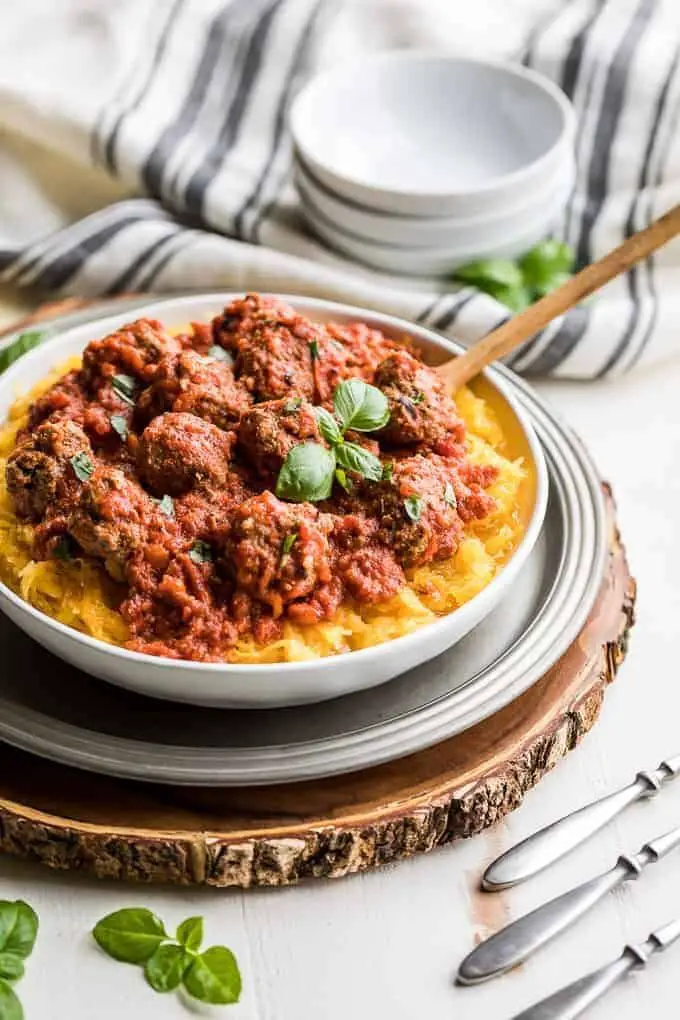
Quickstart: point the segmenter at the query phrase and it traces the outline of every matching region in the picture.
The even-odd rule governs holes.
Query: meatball
[[[372,513],[378,518],[378,539],[391,548],[398,562],[405,567],[413,567],[433,560],[448,558],[454,554],[462,537],[463,525],[458,509],[457,491],[463,487],[454,465],[439,457],[416,455],[396,462],[391,479],[369,489],[366,496]]]
[[[74,458],[82,457],[86,466],[93,466],[91,446],[82,429],[71,420],[46,422],[23,441],[10,455],[6,468],[6,484],[18,514],[33,521],[41,520],[51,504],[59,501],[61,511],[79,496],[81,483],[76,474]]]
[[[136,415],[140,421],[147,422],[157,415],[169,411],[190,413],[226,430],[235,428],[252,401],[246,389],[237,382],[229,365],[212,357],[201,355],[194,351],[186,351],[181,354],[163,359],[155,372],[152,384],[141,394],[137,402]]]
[[[234,510],[229,534],[224,547],[224,559],[238,587],[254,599],[269,606],[274,616],[278,617],[296,600],[310,597],[332,581],[331,556],[328,535],[332,525],[330,515],[320,514],[311,504],[292,505],[281,502],[269,490],[247,500]]]
[[[218,487],[223,486],[227,480],[234,441],[233,434],[224,432],[213,425],[191,414],[174,412],[161,415],[153,420],[140,437],[137,453],[137,464],[140,475],[157,495],[181,495],[197,485],[206,483]]]
[[[241,422],[238,435],[238,443],[241,451],[263,477],[271,477],[278,473],[289,451],[296,445],[306,440],[321,442],[317,420],[311,405],[298,396],[281,400],[271,401],[256,405],[245,414]]]
[[[98,468],[83,488],[78,508],[71,514],[67,530],[87,554],[102,559],[108,572],[117,580],[124,580],[127,562],[133,553],[147,544],[156,541],[160,535],[172,525],[138,483],[118,468],[104,466]]]
[[[320,347],[320,356],[315,365],[315,372],[318,400],[324,404],[329,404],[336,386],[344,379],[357,377],[373,384],[376,368],[391,353],[400,349],[400,345],[377,329],[373,329],[364,323],[357,322],[343,325],[332,323],[326,325]]]
[[[385,441],[397,446],[408,446],[421,445],[443,455],[452,455],[465,439],[465,426],[458,416],[454,402],[446,393],[442,383],[434,372],[406,351],[397,351],[388,356],[376,369],[375,383],[387,397],[390,411],[390,419],[381,434]]]
[[[181,352],[181,342],[167,333],[158,320],[140,319],[101,339],[92,341],[86,348],[83,355],[83,377],[87,387],[95,394],[100,387],[116,375],[130,375],[139,385],[149,382],[160,360],[167,355]]]
[[[258,401],[276,400],[291,395],[314,400],[315,386],[313,366],[322,338],[321,328],[297,314],[291,306],[253,294],[232,302],[213,323],[215,342],[230,351],[235,359],[235,375]]]

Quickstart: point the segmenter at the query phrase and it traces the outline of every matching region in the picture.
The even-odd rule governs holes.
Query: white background
[[[230,945],[240,961],[245,989],[239,1006],[208,1009],[206,1015],[245,1020],[405,1020],[507,1020],[534,1000],[617,955],[626,941],[643,939],[653,929],[680,915],[680,855],[672,856],[647,870],[640,880],[612,893],[591,915],[517,971],[480,988],[458,988],[453,982],[456,965],[476,940],[549,897],[613,864],[619,851],[634,852],[646,840],[680,823],[680,784],[668,786],[657,798],[634,806],[587,845],[523,887],[493,896],[476,891],[484,865],[510,844],[558,815],[631,780],[637,769],[655,767],[662,757],[680,752],[680,675],[676,645],[680,626],[680,363],[613,383],[538,385],[589,444],[604,477],[614,484],[623,536],[640,586],[638,612],[629,657],[606,697],[601,719],[579,747],[549,775],[508,820],[489,833],[384,870],[337,881],[314,882],[295,888],[243,892],[149,887],[104,883],[7,859],[0,860],[0,896],[26,898],[39,913],[41,925],[37,946],[18,989],[29,1020],[118,1020],[122,1017],[173,1020],[191,1015],[174,995],[159,996],[146,987],[139,969],[115,963],[99,952],[88,932],[99,917],[122,906],[146,905],[161,915],[169,927],[195,912],[205,915],[207,942]],[[608,995],[590,1014],[596,1020],[637,1020],[653,1009],[655,1020],[678,1020],[680,943]]]

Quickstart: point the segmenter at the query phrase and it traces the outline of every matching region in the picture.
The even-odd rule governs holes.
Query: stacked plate
[[[391,52],[336,69],[312,80],[297,97],[290,113],[295,155],[294,174],[302,211],[310,227],[324,242],[352,258],[384,270],[422,275],[447,273],[460,264],[480,258],[521,254],[549,232],[565,206],[574,182],[574,113],[565,95],[548,79],[524,67],[458,58]]]

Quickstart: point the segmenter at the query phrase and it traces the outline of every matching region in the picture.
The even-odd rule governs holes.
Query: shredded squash
[[[496,510],[484,519],[467,524],[465,536],[453,558],[409,570],[408,584],[389,600],[377,605],[344,603],[331,620],[308,627],[285,622],[281,639],[266,645],[258,645],[251,639],[243,640],[229,652],[228,661],[243,663],[266,663],[309,660],[376,645],[411,632],[466,603],[488,585],[515,549],[524,531],[533,492],[531,472],[526,459],[509,448],[508,436],[490,402],[467,387],[456,393],[457,408],[467,427],[470,459],[475,463],[496,465],[499,474],[489,490],[496,502]],[[108,643],[123,644],[128,636],[126,625],[116,608],[125,593],[125,587],[113,581],[98,562],[88,559],[36,561],[31,558],[33,528],[17,518],[5,486],[5,463],[15,444],[17,432],[25,425],[29,406],[65,373],[81,365],[77,356],[53,372],[27,394],[17,400],[0,432],[0,579],[33,606],[60,622]]]

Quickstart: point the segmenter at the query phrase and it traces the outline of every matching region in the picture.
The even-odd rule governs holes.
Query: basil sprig
[[[10,343],[3,347],[0,351],[0,373],[5,371],[12,364],[25,354],[43,342],[47,335],[44,331],[27,331],[21,333]]]
[[[21,900],[13,901],[0,900],[0,1017],[4,1020],[23,1020],[24,1015],[22,1005],[11,984],[21,978],[24,972],[24,960],[32,953],[38,932],[38,918],[35,912],[28,904]]]
[[[454,280],[472,286],[478,290],[488,294],[515,311],[520,311],[559,286],[571,276],[574,262],[574,253],[568,245],[555,239],[545,239],[517,260],[485,259],[459,267],[452,276]]]
[[[161,919],[146,908],[125,908],[108,915],[97,923],[92,933],[99,946],[110,956],[118,961],[143,966],[145,979],[151,988],[160,993],[167,993],[182,986],[187,993],[199,1001],[212,1004],[231,1004],[239,1001],[242,985],[238,964],[233,953],[224,946],[214,946],[200,952],[203,936],[203,918],[196,916],[185,919],[178,927],[174,938],[168,934]]]
[[[290,450],[279,473],[276,485],[276,496],[295,502],[314,502],[326,499],[331,495],[334,479],[348,491],[350,485],[345,471],[349,470],[371,481],[380,481],[383,477],[383,465],[377,457],[360,445],[345,440],[345,434],[349,429],[362,432],[374,431],[384,427],[390,416],[387,399],[379,389],[358,379],[348,379],[339,384],[333,395],[334,415],[321,406],[314,409],[320,433],[329,445],[330,449],[313,442],[301,443]]]

